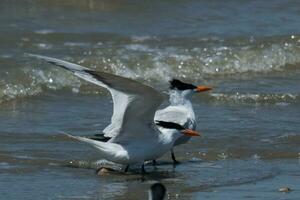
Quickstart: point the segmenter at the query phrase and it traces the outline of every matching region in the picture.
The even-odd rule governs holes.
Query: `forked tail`
[[[113,143],[107,142],[103,142],[91,139],[84,137],[78,136],[74,136],[65,132],[61,131],[59,132],[69,137],[89,144],[98,149],[104,157],[105,158],[109,160],[111,160],[111,158],[116,157],[114,156],[120,152],[123,152],[124,150],[121,145],[120,145]]]

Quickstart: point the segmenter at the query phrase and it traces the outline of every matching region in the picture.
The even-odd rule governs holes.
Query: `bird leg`
[[[141,167],[141,173],[144,174],[146,173],[144,166],[144,162]]]
[[[156,160],[152,160],[153,167],[154,166],[158,165],[157,164]]]
[[[126,165],[124,172],[126,172],[124,173],[128,172],[129,166],[130,165]]]
[[[176,160],[175,155],[173,149],[171,149],[171,155],[173,162],[174,165],[181,163],[180,162]]]

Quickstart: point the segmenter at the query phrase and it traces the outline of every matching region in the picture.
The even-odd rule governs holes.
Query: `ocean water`
[[[297,199],[300,194],[299,178],[300,174],[300,42],[300,2],[289,0],[246,1],[230,0],[226,1],[210,0],[167,1],[103,0],[51,0],[1,0],[0,6],[0,199],[142,199],[147,197],[147,191],[152,182],[159,181],[166,185],[169,199]],[[90,68],[132,78],[164,92],[168,91],[168,81],[172,78],[178,78],[191,83],[210,85],[215,88],[210,92],[196,95],[192,99],[197,119],[197,128],[204,136],[176,148],[175,152],[181,164],[173,168],[169,153],[159,159],[157,167],[145,166],[149,174],[142,177],[138,172],[138,166],[128,174],[117,173],[101,176],[95,175],[95,169],[101,165],[100,158],[94,149],[84,144],[69,139],[58,132],[65,131],[77,135],[92,135],[101,132],[109,123],[112,110],[112,100],[107,91],[83,81],[61,69],[25,56],[25,53],[34,53],[71,61]],[[292,188],[292,192],[285,194],[278,192],[278,188],[286,186]]]

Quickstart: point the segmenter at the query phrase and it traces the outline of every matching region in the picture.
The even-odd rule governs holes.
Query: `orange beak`
[[[201,136],[201,133],[198,132],[190,129],[186,129],[181,132],[184,134],[190,136]]]
[[[196,91],[198,92],[202,92],[210,90],[212,90],[212,87],[206,86],[197,86]]]

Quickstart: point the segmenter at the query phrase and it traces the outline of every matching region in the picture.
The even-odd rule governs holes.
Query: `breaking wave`
[[[238,93],[232,94],[218,93],[214,93],[210,94],[210,96],[211,100],[219,102],[238,103],[245,103],[254,104],[252,103],[259,104],[275,104],[280,106],[284,106],[293,103],[299,103],[300,101],[300,95],[290,94],[243,94],[236,92]]]
[[[109,40],[98,41],[95,37],[93,42],[79,41],[65,41],[61,48],[65,49],[62,54],[40,53],[46,55],[78,63],[91,68],[112,73],[146,82],[155,86],[165,85],[168,80],[175,77],[198,82],[204,80],[216,80],[220,77],[235,76],[245,74],[251,75],[268,74],[275,72],[292,72],[299,69],[300,57],[300,35],[263,38],[237,38],[231,39],[209,38],[164,38],[141,36],[115,38],[113,42]],[[21,97],[36,95],[46,90],[55,90],[66,89],[76,93],[100,93],[102,89],[97,89],[89,84],[79,80],[69,73],[57,68],[46,66],[47,64],[31,59],[19,56],[2,56],[0,62],[3,67],[0,71],[2,77],[0,83],[0,102],[7,101]],[[289,103],[299,101],[299,96],[295,94],[219,94],[215,93],[210,96],[217,101],[262,102],[285,102]],[[56,44],[52,44],[46,41],[39,41],[31,44],[33,49],[44,51],[55,52]],[[36,35],[51,37],[52,31],[42,30]],[[70,51],[79,51],[81,52],[70,57],[63,54]]]

